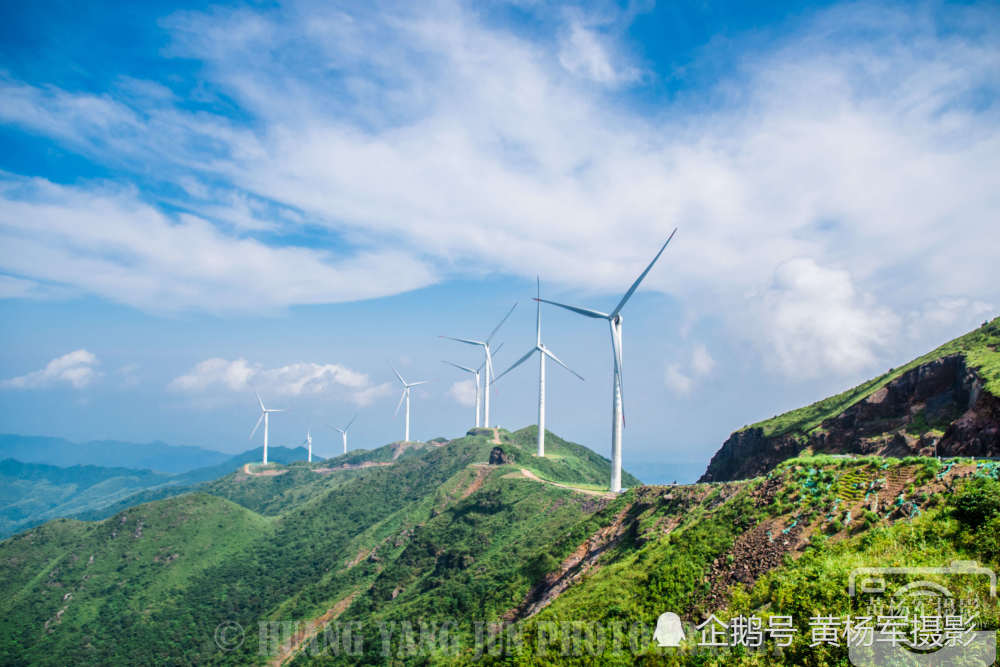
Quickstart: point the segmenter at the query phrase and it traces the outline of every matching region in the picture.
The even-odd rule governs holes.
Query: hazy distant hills
[[[165,473],[181,473],[226,462],[233,455],[198,447],[171,445],[161,442],[155,442],[143,444],[108,440],[77,443],[60,438],[11,434],[0,434],[0,460],[9,458],[28,463],[41,463],[65,467],[77,465],[88,465],[152,470]]]
[[[75,465],[62,467],[41,463],[27,463],[8,458],[0,461],[0,539],[53,518],[65,517],[102,518],[132,505],[189,491],[200,485],[231,473],[244,463],[261,459],[261,447],[225,458],[222,462],[173,475],[148,470],[94,465]],[[306,449],[273,447],[269,453],[272,460],[285,463],[306,458]],[[98,452],[105,443],[89,443],[95,446],[90,452]],[[111,443],[118,446],[126,443]]]

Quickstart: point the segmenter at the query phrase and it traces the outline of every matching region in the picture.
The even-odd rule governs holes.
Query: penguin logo
[[[660,647],[678,647],[684,638],[684,634],[680,619],[677,614],[671,612],[667,612],[659,615],[653,637]]]

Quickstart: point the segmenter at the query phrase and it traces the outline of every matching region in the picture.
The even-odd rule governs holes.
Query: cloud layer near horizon
[[[833,9],[802,23],[795,33],[746,52],[739,70],[650,112],[620,92],[641,89],[645,75],[624,48],[580,15],[567,16],[551,41],[529,38],[493,24],[461,5],[444,2],[425,12],[404,5],[351,11],[298,3],[267,10],[228,9],[176,14],[162,22],[173,38],[167,54],[201,62],[207,95],[233,99],[250,123],[186,105],[171,88],[131,80],[100,94],[0,78],[0,120],[47,137],[124,174],[138,174],[147,162],[184,197],[163,203],[125,181],[62,185],[7,173],[0,183],[0,270],[16,277],[7,286],[26,295],[42,285],[70,286],[145,309],[237,310],[374,298],[481,271],[533,278],[540,266],[557,288],[620,294],[675,225],[682,231],[644,287],[677,296],[689,321],[714,313],[732,332],[763,349],[775,370],[790,376],[856,372],[877,362],[883,342],[898,332],[909,313],[958,300],[991,306],[1000,277],[992,246],[1000,200],[1000,120],[995,102],[1000,68],[1000,35],[981,7],[957,11],[947,32],[927,10],[894,10],[863,4]],[[675,368],[667,374],[677,391],[688,391],[695,372]],[[335,248],[328,251],[295,240],[308,229]],[[938,307],[933,312],[965,319],[967,311]]]

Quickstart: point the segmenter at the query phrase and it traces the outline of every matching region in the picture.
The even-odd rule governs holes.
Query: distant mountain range
[[[0,459],[13,459],[28,463],[41,463],[65,467],[79,465],[89,465],[109,467],[121,467],[175,474],[223,463],[234,455],[192,446],[171,445],[158,441],[145,444],[110,440],[76,443],[62,438],[11,434],[0,434]]]
[[[9,458],[0,461],[0,539],[55,518],[64,517],[102,518],[122,509],[140,503],[194,490],[200,485],[231,473],[245,463],[262,459],[261,447],[233,456],[228,456],[220,462],[173,475],[146,469],[92,465],[55,466],[44,463],[28,463]],[[268,454],[272,461],[283,463],[306,459],[306,448],[271,447]],[[98,456],[105,455],[123,445],[141,447],[149,446],[112,443],[109,449],[101,449],[106,443],[88,443],[90,452]],[[52,453],[65,445],[56,444],[46,451]],[[199,450],[208,454],[219,454],[208,450]],[[36,438],[40,440],[60,441],[56,439]],[[177,448],[183,450],[197,450],[197,448]],[[182,452],[181,456],[190,456],[190,452]]]

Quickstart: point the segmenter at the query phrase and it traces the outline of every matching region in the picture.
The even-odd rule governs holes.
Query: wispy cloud
[[[63,186],[9,176],[0,195],[0,269],[28,279],[63,283],[143,308],[246,309],[365,298],[405,291],[451,276],[490,271],[529,277],[542,265],[555,288],[618,292],[675,224],[682,232],[644,287],[678,295],[689,319],[716,312],[733,333],[750,337],[783,374],[852,373],[879,360],[881,337],[891,332],[901,313],[942,297],[990,302],[1000,274],[990,243],[1000,199],[994,176],[1000,169],[1000,120],[997,113],[1000,25],[989,8],[955,8],[946,31],[932,8],[902,10],[859,4],[799,22],[795,32],[748,50],[723,81],[665,104],[655,115],[645,114],[591,82],[634,81],[633,67],[601,26],[579,19],[545,42],[492,25],[459,4],[340,8],[308,4],[285,7],[181,13],[163,22],[173,37],[168,54],[200,61],[208,90],[235,102],[249,125],[209,111],[189,112],[167,96],[131,83],[127,92],[93,95],[5,79],[0,94],[0,119],[62,142],[104,164],[147,174],[151,163],[165,181],[187,183],[189,215],[167,215],[129,189],[99,184]],[[325,254],[279,234],[307,227],[329,233],[336,250]],[[807,313],[806,301],[815,297],[824,312]]]
[[[391,383],[373,384],[367,375],[338,364],[323,364],[302,362],[268,369],[241,358],[232,361],[220,358],[211,358],[196,364],[189,372],[174,379],[168,385],[169,391],[199,394],[212,391],[248,392],[256,389],[263,393],[278,396],[297,396],[336,393],[362,406],[367,405],[391,392]]]
[[[56,358],[47,363],[43,369],[10,379],[0,381],[0,388],[15,389],[34,389],[47,388],[60,385],[69,385],[76,389],[83,389],[92,383],[99,375],[96,367],[99,363],[98,357],[85,349],[79,349]]]
[[[462,405],[470,407],[475,406],[475,384],[473,380],[464,380],[454,382],[450,387],[448,391],[448,395],[457,402]]]

